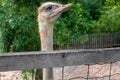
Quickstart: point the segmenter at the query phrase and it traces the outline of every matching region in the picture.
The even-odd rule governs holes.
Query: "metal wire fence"
[[[105,64],[99,63],[101,64],[89,65],[84,65],[84,67],[77,66],[75,67],[62,67],[61,70],[61,77],[54,79],[57,80],[120,80],[120,63],[119,61],[117,62],[106,63],[102,62]],[[56,46],[55,44],[54,49],[60,50],[63,49],[85,49],[96,48],[94,49],[99,48],[104,48],[119,47],[120,45],[120,32],[116,32],[118,33],[104,34],[94,34],[88,35],[87,39],[88,40],[84,42],[79,40],[67,39],[65,40],[69,40],[67,41],[69,42],[61,46]],[[56,41],[58,41],[57,39]],[[69,47],[68,45],[69,43]],[[58,70],[57,68],[56,70]]]
[[[120,68],[119,70],[118,67],[120,67],[120,65],[118,66],[119,65],[114,65],[119,63],[114,62],[113,64],[112,62],[110,63],[106,65],[107,64],[99,65],[85,65],[83,66],[87,69],[83,69],[87,71],[82,71],[78,73],[79,72],[74,72],[73,70],[73,73],[70,73],[68,74],[73,76],[68,76],[64,75],[67,73],[65,71],[66,67],[63,67],[62,70],[62,78],[60,79],[60,78],[56,80],[59,80],[120,80],[120,71],[119,73]],[[79,69],[82,68],[84,67],[79,67]],[[98,67],[98,69],[95,68]],[[107,69],[107,70],[104,69],[108,68]],[[86,74],[83,73],[87,72],[86,73]],[[117,68],[115,67],[117,66]]]
[[[116,75],[120,76],[120,73],[118,73],[112,74],[112,64],[114,63],[110,63],[109,66],[109,70],[107,70],[105,71],[109,71],[107,75],[102,75],[98,74],[97,76],[90,75],[91,71],[90,72],[91,65],[86,65],[87,67],[86,72],[86,76],[84,75],[85,76],[80,76],[74,77],[67,79],[64,78],[64,73],[65,75],[64,70],[64,66],[62,69],[62,79],[60,80],[119,80],[119,77],[115,77],[113,76],[118,76]],[[102,72],[103,74],[106,72]],[[71,74],[76,74],[74,73],[73,73]],[[104,68],[104,67],[103,66],[103,68]],[[81,72],[82,74],[82,71]]]

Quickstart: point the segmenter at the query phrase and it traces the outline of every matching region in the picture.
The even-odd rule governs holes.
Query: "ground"
[[[64,69],[64,80],[86,80],[81,77],[85,77],[86,78],[88,70],[88,66],[84,65],[80,65],[82,66],[78,66],[66,67]],[[105,64],[103,65],[91,65],[89,68],[89,78],[91,78],[91,79],[88,80],[109,80],[109,77],[105,75],[110,75],[110,64]],[[23,80],[22,77],[21,71],[10,71],[8,72],[1,72],[0,75],[0,80]],[[111,75],[111,80],[120,80],[120,62],[116,62],[112,64],[111,73],[112,77]],[[54,75],[55,79],[53,80],[62,80],[62,68],[54,68]],[[92,77],[97,77],[95,78]]]
[[[0,80],[22,80],[22,76],[21,71],[11,71],[7,72],[0,72]]]

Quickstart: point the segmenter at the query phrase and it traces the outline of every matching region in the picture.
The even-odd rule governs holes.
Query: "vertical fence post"
[[[64,80],[64,65],[62,68],[62,80]]]
[[[87,77],[87,80],[89,79],[90,67],[90,65],[88,65]]]
[[[109,80],[111,80],[111,76],[112,66],[112,61],[110,64],[110,69],[109,76]]]

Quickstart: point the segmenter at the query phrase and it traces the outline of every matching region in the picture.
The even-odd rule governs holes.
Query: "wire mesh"
[[[60,77],[55,79],[56,80],[120,80],[120,62],[114,62],[114,63],[112,62],[110,63],[104,64],[90,65],[82,65],[82,67],[78,66],[68,67],[62,67],[64,71],[62,71],[62,76],[65,76],[61,78]],[[73,71],[74,70],[76,71]]]
[[[65,67],[62,68],[62,79],[61,78],[57,79],[54,80],[119,80],[120,80],[120,63],[119,61],[117,62],[112,62],[108,64],[109,63],[105,63],[101,65],[101,62],[100,64],[90,65],[85,65],[86,69],[83,69],[82,68],[84,67],[81,67],[77,68],[77,71],[75,66],[72,71],[71,68],[73,67],[69,67],[68,69]],[[54,47],[55,50],[68,49],[88,49],[93,48],[91,49],[96,48],[104,48],[119,47],[120,45],[120,36],[119,38],[120,32],[116,32],[118,33],[113,33],[109,34],[111,33],[106,34],[102,33],[103,34],[94,34],[88,35],[87,40],[86,39],[81,41],[82,40],[76,40],[67,38],[63,40],[67,40],[67,42],[63,45],[56,45],[58,40],[56,39]],[[82,70],[79,71],[79,68],[80,70],[81,68]],[[84,75],[82,74],[87,73]],[[70,72],[71,69],[72,72]]]

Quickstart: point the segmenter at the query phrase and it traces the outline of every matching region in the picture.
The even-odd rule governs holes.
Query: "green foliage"
[[[23,76],[23,80],[29,80],[30,76],[32,76],[32,80],[41,80],[42,78],[42,69],[36,69],[38,70],[32,69],[34,70],[23,70],[22,72]]]
[[[106,0],[105,3],[106,6],[111,8],[116,5],[120,4],[120,0]]]
[[[83,9],[90,13],[91,16],[93,20],[98,20],[101,14],[100,10],[102,9],[103,3],[104,0],[84,0],[81,2],[82,4]]]
[[[33,4],[30,4],[30,5],[26,7],[24,6],[19,7],[19,5],[14,4],[14,1],[12,0],[4,2],[3,1],[2,7],[4,8],[2,9],[4,13],[2,14],[1,18],[0,18],[2,22],[1,23],[1,27],[3,30],[3,40],[2,38],[4,45],[4,49],[5,53],[7,50],[7,52],[12,51],[29,51],[38,50],[40,49],[39,44],[40,44],[39,41],[39,36],[37,28],[36,15],[36,7],[38,7]],[[8,3],[9,1],[9,5]]]
[[[99,26],[98,27],[98,32],[105,32],[109,33],[116,32],[120,31],[120,3],[115,3],[117,4],[112,5],[114,4],[108,6],[108,4],[105,11],[102,11],[103,14],[101,16],[98,22]],[[111,1],[110,2],[111,4]]]
[[[83,36],[81,36],[89,33],[91,33],[91,29],[94,29],[94,25],[95,25],[94,21],[92,21],[92,19],[90,15],[87,11],[83,10],[80,3],[76,3],[78,4],[74,4],[72,8],[68,11],[67,12],[62,14],[60,18],[58,19],[55,25],[54,32],[55,30],[54,35],[54,36],[57,40],[58,38],[58,43],[56,44],[61,45],[66,45],[68,43],[70,42],[65,42],[69,40],[67,39],[82,40],[83,40]],[[85,37],[84,38],[85,40]]]

